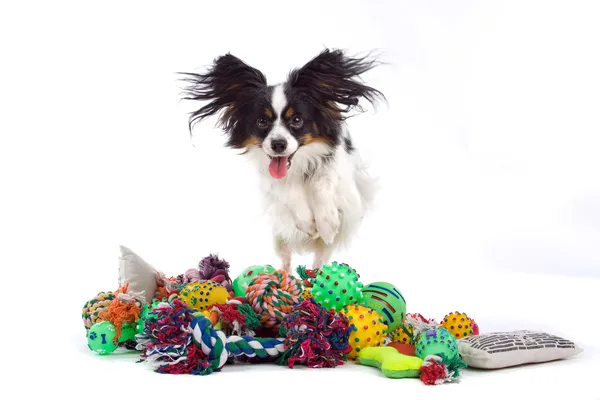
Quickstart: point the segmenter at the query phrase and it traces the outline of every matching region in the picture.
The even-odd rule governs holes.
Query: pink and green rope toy
[[[250,305],[257,314],[263,327],[268,328],[278,329],[282,321],[291,311],[294,305],[299,302],[302,291],[302,285],[300,280],[283,270],[278,270],[271,274],[260,274],[253,278],[246,290],[246,296]]]

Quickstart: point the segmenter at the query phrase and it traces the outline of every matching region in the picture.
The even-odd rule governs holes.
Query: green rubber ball
[[[135,339],[137,325],[131,324],[124,324],[122,327],[121,331],[121,335],[118,340],[120,342],[124,342]]]
[[[429,329],[421,333],[418,341],[416,345],[416,356],[423,359],[430,355],[436,355],[445,357],[446,359],[451,360],[458,356],[459,352],[457,340],[454,337],[449,331],[444,328],[437,329]]]
[[[116,330],[114,325],[109,320],[94,324],[87,333],[88,342],[88,346],[91,350],[100,355],[105,355],[115,351],[118,347],[118,343],[115,343],[114,339],[116,335]]]
[[[140,317],[137,322],[136,329],[136,334],[144,334],[145,325],[146,321],[151,320],[156,320],[156,313],[153,312],[153,309],[159,305],[162,302],[154,299],[152,304],[145,304],[142,308],[140,313]]]
[[[406,302],[401,292],[395,286],[385,282],[375,282],[367,285],[362,288],[362,298],[358,304],[374,310],[378,312],[388,327],[391,333],[401,326],[405,318],[406,312]]]
[[[348,305],[355,304],[361,300],[363,284],[359,281],[360,275],[352,268],[347,264],[334,262],[323,266],[311,281],[312,285],[312,296],[316,302],[327,309],[334,309],[338,312]]]
[[[271,274],[275,272],[275,268],[269,265],[255,265],[247,268],[240,273],[234,280],[232,286],[234,293],[236,297],[245,297],[246,293],[246,290],[253,278],[260,274],[265,273]]]

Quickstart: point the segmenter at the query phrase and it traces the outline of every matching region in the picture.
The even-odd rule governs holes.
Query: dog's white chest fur
[[[304,148],[300,148],[294,158],[288,175],[282,179],[273,179],[268,172],[268,163],[263,154],[256,154],[255,158],[260,164],[260,176],[266,211],[272,220],[273,233],[276,239],[284,242],[292,252],[314,251],[318,243],[332,250],[348,242],[359,225],[370,204],[374,189],[374,183],[365,173],[357,154],[349,154],[339,147],[323,158],[324,151],[331,151],[331,148],[312,146]]]

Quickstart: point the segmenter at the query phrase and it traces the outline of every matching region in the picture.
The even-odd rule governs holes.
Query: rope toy
[[[202,375],[209,364],[204,354],[192,341],[190,324],[194,317],[193,314],[194,310],[189,309],[181,300],[175,299],[170,303],[160,303],[155,306],[145,320],[144,333],[137,335],[136,339],[138,343],[136,349],[142,351],[140,360],[149,363],[158,373],[181,374],[191,374]]]
[[[189,308],[180,300],[176,298],[169,302],[159,303],[152,309],[152,313],[147,315],[143,333],[136,336],[137,344],[136,349],[142,352],[140,362],[148,362],[158,373],[206,375],[220,370],[227,361],[233,358],[247,358],[270,359],[279,356],[284,350],[284,339],[266,338],[258,338],[247,336],[225,336],[224,332],[213,328],[210,319]]]
[[[209,256],[203,258],[199,263],[198,267],[199,275],[201,280],[207,280],[209,279],[219,283],[226,288],[232,298],[235,297],[232,286],[232,280],[229,275],[229,268],[230,266],[228,262],[214,254],[210,254]]]
[[[154,295],[154,300],[162,301],[166,299],[175,294],[179,293],[177,286],[177,281],[175,277],[167,278],[164,273],[158,271],[155,278],[157,284],[157,288]]]
[[[284,352],[284,339],[270,338],[259,338],[247,336],[232,336],[226,337],[222,331],[214,330],[209,319],[203,316],[197,316],[191,323],[192,337],[194,342],[202,351],[207,356],[208,366],[203,374],[208,374],[212,372],[220,370],[230,357],[238,357],[243,356],[251,358],[257,357],[262,359],[275,358]]]
[[[424,332],[430,329],[435,329],[440,324],[434,319],[427,319],[419,313],[410,313],[405,316],[404,324],[408,329],[404,332],[411,335],[413,342],[417,342],[420,335]]]
[[[92,299],[86,302],[82,309],[82,319],[87,332],[95,323],[103,321],[100,318],[100,313],[106,310],[115,298],[115,294],[111,291],[107,292],[100,292]]]
[[[257,316],[249,304],[238,304],[234,299],[227,304],[215,304],[208,314],[208,316],[213,326],[220,322],[220,330],[223,330],[226,334],[231,335],[254,336],[256,329],[260,326],[260,322]],[[203,314],[206,316],[206,312]]]
[[[261,323],[263,327],[278,329],[282,321],[291,310],[294,305],[298,303],[302,290],[301,281],[282,270],[278,270],[271,274],[260,274],[253,278],[246,291],[246,296],[249,303],[260,318]]]
[[[112,323],[116,330],[115,336],[113,340],[116,344],[121,336],[123,325],[133,325],[140,319],[141,305],[133,296],[127,293],[129,284],[127,283],[116,292],[116,296],[106,309],[99,312],[99,318],[103,321],[108,321]]]
[[[176,282],[182,286],[188,283],[201,281],[204,280],[211,280],[220,284],[226,288],[232,298],[235,296],[232,286],[232,280],[229,274],[229,263],[225,260],[219,258],[216,254],[211,254],[208,256],[203,258],[199,263],[197,268],[188,269],[185,273],[178,276]]]
[[[287,337],[285,341],[286,352],[276,362],[281,365],[287,363],[291,369],[296,362],[306,365],[311,368],[332,368],[344,364],[345,357],[352,349],[348,342],[350,331],[348,319],[343,315],[338,313],[333,309],[328,310],[316,303],[314,299],[310,298],[296,305],[281,325],[280,333]]]
[[[297,267],[296,271],[302,282],[305,288],[305,289],[309,289],[313,286],[312,282],[314,278],[316,278],[317,275],[315,270],[309,270],[304,266],[300,265],[302,266]]]
[[[420,370],[420,380],[426,385],[439,385],[448,382],[458,380],[460,376],[460,370],[467,367],[460,357],[456,357],[450,361],[449,359],[443,355],[428,355],[424,360]]]

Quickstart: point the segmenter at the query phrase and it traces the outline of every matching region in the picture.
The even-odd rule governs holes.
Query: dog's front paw
[[[300,220],[296,221],[296,228],[300,231],[309,236],[309,237],[314,239],[314,238],[318,237],[318,234],[315,220],[312,218],[308,219],[310,220]]]
[[[333,205],[331,206],[323,206],[315,213],[316,225],[319,235],[326,244],[332,244],[338,232],[340,224],[340,217],[339,210]]]

